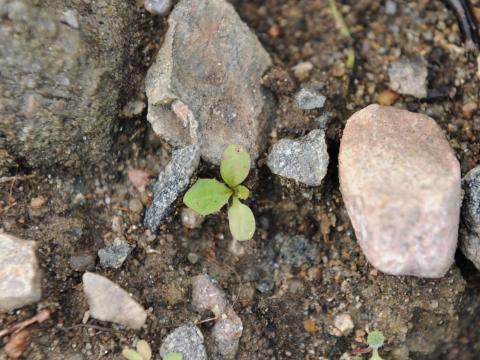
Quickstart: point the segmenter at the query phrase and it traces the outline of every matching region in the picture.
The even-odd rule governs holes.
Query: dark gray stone
[[[261,86],[261,77],[272,64],[270,57],[247,25],[243,23],[231,4],[223,0],[180,0],[169,16],[169,29],[154,64],[149,70],[146,80],[146,91],[148,98],[148,119],[156,133],[175,146],[184,146],[198,142],[201,149],[201,155],[205,160],[218,164],[227,145],[236,144],[244,146],[250,153],[253,159],[257,157],[260,148],[264,141],[262,136],[273,109],[272,95]]]
[[[480,271],[480,166],[477,166],[467,173],[462,182],[464,192],[464,196],[462,208],[462,221],[464,226],[462,227],[461,236],[460,247],[465,256],[474,263],[474,264]]]
[[[178,150],[174,150],[172,154],[172,159],[163,172],[159,176],[158,180],[154,186],[154,198],[150,207],[146,210],[144,222],[145,227],[152,231],[156,231],[161,223],[165,218],[171,212],[173,204],[181,193],[184,192],[190,183],[190,179],[194,172],[198,166],[200,158],[199,149],[197,145],[191,145]]]
[[[307,135],[298,139],[282,139],[273,146],[268,157],[267,164],[273,173],[280,176],[296,180],[310,186],[319,186],[327,172],[329,159],[324,131],[318,129],[312,131]]]
[[[304,264],[309,264],[311,265],[320,263],[320,252],[318,246],[311,240],[302,235],[295,235],[277,234],[271,241],[269,250],[271,259],[275,259],[276,263],[285,263],[297,267],[299,267]]]
[[[182,354],[183,358],[182,360],[207,360],[207,356],[204,344],[204,338],[199,328],[192,324],[184,325],[176,329],[163,340],[160,350],[160,357],[165,358],[168,353],[175,352]]]
[[[149,22],[140,21],[141,13],[132,2],[121,0],[101,0],[89,2],[80,2],[73,0],[0,0],[0,153],[3,149],[11,159],[24,159],[30,166],[38,168],[59,164],[67,167],[105,164],[113,154],[109,151],[112,144],[114,126],[121,103],[121,97],[133,92],[141,76],[139,67],[127,66],[130,62],[132,39],[137,31]]]
[[[101,266],[107,268],[120,268],[128,257],[135,247],[134,245],[130,245],[127,241],[119,238],[116,238],[113,243],[113,244],[104,248],[99,250],[98,254],[100,261]]]

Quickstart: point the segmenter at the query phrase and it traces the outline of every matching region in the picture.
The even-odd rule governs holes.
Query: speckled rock
[[[295,101],[298,108],[305,110],[321,109],[325,105],[326,97],[322,95],[317,87],[311,86],[307,86],[301,88],[295,95]]]
[[[257,157],[259,149],[264,142],[262,136],[273,108],[272,95],[261,87],[261,77],[271,65],[271,59],[251,30],[243,23],[231,4],[223,0],[180,0],[175,7],[168,18],[169,28],[155,62],[149,70],[146,80],[146,91],[149,103],[148,119],[156,133],[175,146],[185,146],[199,141],[202,156],[205,160],[218,164],[227,144],[239,144],[248,149],[253,159]]]
[[[443,276],[453,263],[457,239],[461,199],[460,176],[460,166],[444,134],[435,121],[427,116],[393,108],[371,105],[353,115],[348,121],[342,138],[339,159],[340,188],[358,240],[368,260],[381,271],[396,275],[410,275],[435,278]]]
[[[161,223],[172,210],[172,205],[181,193],[186,190],[190,182],[191,177],[198,166],[200,158],[199,149],[197,145],[190,145],[178,150],[173,151],[171,160],[159,177],[154,186],[154,198],[150,207],[146,210],[144,222],[145,227],[155,232]]]
[[[480,271],[480,166],[477,166],[467,173],[462,182],[463,183],[464,195],[462,210],[462,216],[463,226],[461,230],[461,236],[460,247],[465,256],[474,263],[474,264]]]
[[[34,241],[26,241],[4,233],[0,233],[0,312],[5,312],[19,308],[36,302],[41,299],[41,275],[35,251],[36,245]]]
[[[297,139],[282,139],[273,146],[268,157],[267,164],[273,173],[280,176],[296,180],[310,186],[319,186],[326,174],[328,169],[329,157],[325,140],[325,135],[323,130],[316,129],[312,131],[304,137]]]
[[[125,239],[115,238],[113,243],[98,251],[98,258],[99,256],[101,266],[105,268],[112,268],[117,269],[121,267],[129,255],[135,247],[134,245],[130,245]]]
[[[427,81],[428,71],[426,63],[424,59],[420,57],[416,57],[411,59],[404,58],[390,64],[388,71],[388,73],[390,80],[390,88],[398,93],[406,95],[411,95],[418,98],[425,98],[427,95]]]
[[[176,352],[182,354],[183,358],[182,360],[207,360],[207,356],[204,344],[204,338],[199,328],[192,324],[184,325],[176,329],[163,340],[160,350],[160,355],[163,359],[169,352]]]
[[[70,0],[0,0],[0,67],[2,74],[0,85],[0,150],[5,149],[12,159],[23,159],[31,166],[37,168],[60,164],[66,167],[75,167],[106,164],[113,154],[110,150],[113,140],[114,126],[121,103],[120,93],[125,97],[140,81],[139,67],[128,66],[136,52],[132,50],[134,33],[142,27],[148,27],[148,22],[141,20],[141,13],[132,2],[121,0],[99,0],[86,3]]]
[[[138,329],[142,327],[146,321],[147,315],[143,307],[133,300],[127,292],[108,279],[100,275],[90,272],[86,272],[83,276],[83,287],[88,300],[90,311],[90,315],[95,319],[117,323],[133,329]]]

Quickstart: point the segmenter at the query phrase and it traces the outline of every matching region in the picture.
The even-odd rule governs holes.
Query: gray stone
[[[202,159],[218,164],[227,145],[236,144],[244,146],[255,160],[262,144],[268,118],[273,114],[273,104],[272,95],[261,86],[261,77],[272,64],[270,57],[247,25],[243,23],[231,4],[223,0],[180,0],[168,18],[169,28],[155,62],[149,70],[146,80],[146,91],[148,98],[148,119],[155,132],[174,146],[184,146],[199,142]]]
[[[397,4],[395,1],[391,0],[387,0],[385,4],[385,11],[387,15],[395,15],[397,12]]]
[[[461,238],[460,247],[465,256],[474,263],[474,264],[480,271],[480,166],[477,166],[468,172],[462,181],[464,192],[464,196],[462,210],[462,214],[463,226],[461,230]]]
[[[317,87],[307,86],[300,89],[295,95],[295,101],[298,108],[305,110],[321,109],[325,105],[326,97],[322,95]]]
[[[311,240],[302,235],[291,235],[279,233],[270,241],[267,251],[267,257],[277,263],[285,263],[297,267],[299,267],[304,264],[309,264],[311,265],[320,263],[320,252],[318,246]]]
[[[165,218],[171,212],[173,204],[180,194],[187,188],[190,183],[190,179],[194,172],[198,166],[200,158],[199,149],[197,145],[192,145],[173,151],[171,160],[159,177],[153,189],[154,194],[154,198],[150,207],[146,210],[144,222],[145,227],[152,231],[156,231],[161,223]]]
[[[31,167],[40,168],[57,164],[69,167],[78,167],[86,165],[102,165],[112,158],[111,146],[121,100],[140,86],[141,71],[138,66],[130,66],[136,53],[132,53],[132,39],[139,29],[151,26],[141,18],[141,13],[132,2],[121,0],[96,0],[86,5],[75,0],[0,0],[0,67],[2,74],[0,85],[0,151],[5,150],[12,159],[24,159]]]
[[[175,352],[182,354],[182,360],[207,360],[207,356],[204,344],[204,338],[199,328],[192,324],[184,325],[176,329],[163,340],[160,350],[160,357],[165,358],[168,353]]]
[[[34,241],[26,241],[4,233],[0,233],[0,312],[7,312],[36,302],[41,299],[41,275],[35,251],[36,245]]]
[[[98,254],[100,261],[100,265],[105,268],[113,268],[117,269],[121,267],[127,258],[136,246],[130,244],[126,241],[116,237],[114,241],[111,245],[99,250]]]
[[[390,80],[390,88],[399,93],[405,95],[411,95],[418,98],[425,98],[427,95],[427,81],[428,71],[426,61],[421,57],[410,58],[403,58],[390,64],[388,69],[388,73]]]
[[[193,229],[198,228],[200,227],[204,220],[204,217],[193,210],[189,208],[186,207],[182,209],[181,215],[181,219],[182,225],[189,229]]]
[[[319,186],[327,172],[329,160],[325,139],[325,135],[323,130],[316,129],[311,131],[308,135],[298,139],[281,139],[278,143],[274,144],[268,157],[267,164],[273,173],[280,176],[296,180],[309,186]]]
[[[170,0],[144,0],[144,6],[147,11],[154,15],[167,15],[170,10],[172,6],[172,1]]]
[[[79,253],[81,254],[76,254],[71,256],[69,260],[70,267],[74,270],[76,271],[83,272],[88,270],[92,270],[95,266],[95,258],[93,255],[86,253]]]
[[[389,107],[371,105],[356,113],[348,120],[342,137],[339,158],[340,187],[346,207],[360,245],[368,260],[378,269],[389,274],[435,278],[444,276],[453,263],[457,240],[461,200],[460,167],[453,151],[443,132],[433,119],[427,116]]]
[[[90,315],[94,318],[103,321],[107,321],[117,323],[133,329],[140,329],[146,322],[147,314],[142,306],[132,299],[128,293],[110,280],[100,275],[94,273],[86,272],[83,276],[83,283],[84,291],[87,296],[90,310]]]
[[[271,292],[274,290],[275,286],[275,282],[271,279],[265,278],[267,279],[262,279],[256,282],[256,289],[261,293],[266,293]]]

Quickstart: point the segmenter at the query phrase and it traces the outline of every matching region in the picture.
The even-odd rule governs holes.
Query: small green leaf
[[[228,211],[229,224],[230,230],[235,240],[240,241],[250,240],[253,236],[255,231],[255,219],[253,214],[250,208],[240,202],[235,195],[232,200],[232,203]]]
[[[224,184],[214,179],[200,179],[188,190],[183,199],[184,204],[201,215],[208,215],[217,212],[225,205],[232,194],[232,190],[230,189]]]
[[[242,146],[238,145],[229,145],[224,152],[220,168],[221,175],[226,184],[233,188],[243,182],[246,178],[250,170],[250,155]]]
[[[367,339],[367,343],[374,349],[377,349],[383,346],[385,339],[385,338],[382,332],[378,331],[373,331],[371,332],[370,332]]]
[[[144,360],[142,356],[134,350],[129,348],[125,348],[124,350],[123,348],[122,355],[123,357],[129,360]]]
[[[183,360],[183,358],[182,354],[174,352],[170,353],[169,352],[163,360]]]
[[[238,198],[242,200],[245,200],[249,198],[250,192],[248,188],[242,185],[239,185],[235,187],[235,192]]]
[[[144,360],[150,360],[152,356],[152,351],[150,345],[144,340],[139,340],[137,343],[136,348],[137,352],[141,355]]]

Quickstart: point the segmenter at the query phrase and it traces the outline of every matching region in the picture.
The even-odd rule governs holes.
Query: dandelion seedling
[[[128,360],[151,360],[152,356],[152,351],[150,346],[147,342],[143,340],[139,340],[137,343],[136,348],[135,350],[130,348],[124,348],[122,352],[122,356]]]
[[[246,200],[249,196],[250,192],[248,188],[241,184],[247,177],[249,173],[251,163],[249,154],[242,146],[236,145],[229,145],[226,149],[223,155],[220,167],[220,172],[224,183],[214,179],[200,179],[188,190],[183,199],[185,205],[201,215],[208,215],[219,211],[224,205],[228,204],[228,217],[230,230],[234,239],[238,241],[250,240],[253,236],[255,231],[255,219],[251,209],[239,200]]]
[[[378,351],[378,349],[383,346],[385,339],[385,338],[382,332],[378,331],[371,331],[368,336],[367,341],[369,345],[372,349],[372,355],[370,359],[371,360],[384,360],[379,356]]]

